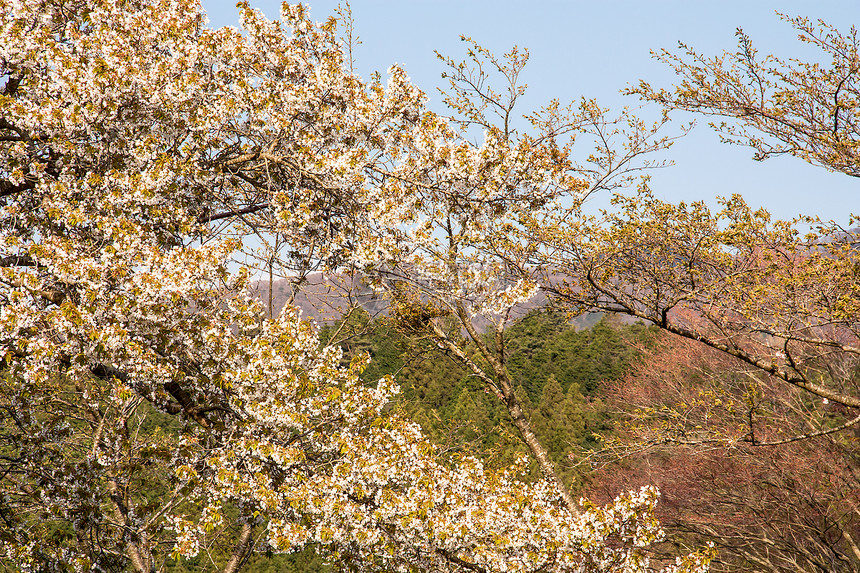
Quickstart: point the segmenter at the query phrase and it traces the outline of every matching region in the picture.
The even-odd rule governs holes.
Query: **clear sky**
[[[709,56],[736,48],[735,29],[741,26],[761,53],[802,57],[815,54],[796,41],[796,32],[774,12],[824,19],[844,32],[860,22],[860,0],[668,0],[580,1],[438,0],[432,1],[352,0],[356,32],[361,42],[355,53],[358,70],[364,77],[377,70],[383,73],[394,62],[404,67],[414,82],[429,95],[431,108],[443,112],[436,88],[442,86],[443,65],[435,58],[434,49],[459,60],[465,56],[461,33],[500,53],[515,45],[529,49],[531,57],[523,78],[530,88],[521,111],[525,113],[556,98],[566,102],[588,96],[613,109],[639,105],[638,99],[618,94],[626,86],[644,78],[656,86],[669,86],[673,81],[672,71],[650,57],[650,50],[674,48],[680,40]],[[749,148],[723,145],[701,117],[697,127],[667,153],[676,165],[654,173],[651,186],[658,196],[674,201],[713,200],[716,196],[742,193],[753,206],[764,206],[776,216],[786,218],[800,213],[817,215],[845,224],[851,212],[860,214],[860,185],[857,180],[787,157],[755,163]],[[202,0],[212,26],[237,25],[237,11],[231,1]],[[310,1],[312,18],[323,20],[334,13],[338,0]],[[273,19],[278,17],[280,2],[273,0],[251,0],[251,4]]]

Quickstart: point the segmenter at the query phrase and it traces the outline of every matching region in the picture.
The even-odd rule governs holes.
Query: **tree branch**
[[[241,532],[238,540],[229,560],[225,566],[223,573],[236,573],[245,562],[250,555],[252,546],[252,539],[253,527],[250,522],[244,522],[242,526]]]
[[[10,255],[5,257],[0,258],[0,267],[10,267],[21,266],[36,267],[38,265],[34,259],[28,255]]]
[[[860,415],[840,425],[830,429],[807,433],[779,440],[771,441],[759,441],[755,439],[752,433],[752,428],[748,439],[744,440],[755,446],[773,446],[780,445],[802,440],[836,433],[852,426],[860,422]]]
[[[226,211],[212,215],[198,217],[197,222],[203,224],[233,216],[237,216],[255,213],[269,208],[270,204],[269,202],[253,205],[243,208]]]

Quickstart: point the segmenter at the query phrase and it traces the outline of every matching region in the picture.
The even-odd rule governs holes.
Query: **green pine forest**
[[[602,382],[621,380],[638,354],[636,350],[655,338],[657,329],[640,323],[626,324],[611,315],[589,314],[584,327],[572,323],[563,312],[535,309],[507,328],[508,367],[535,432],[574,491],[579,491],[588,479],[588,473],[572,464],[570,455],[573,451],[598,447],[598,437],[612,431],[611,415],[602,405],[601,394]],[[419,424],[439,444],[451,451],[480,457],[488,464],[501,467],[509,465],[526,452],[500,399],[490,393],[476,376],[429,341],[405,333],[388,317],[371,318],[366,311],[359,308],[342,321],[321,327],[321,341],[340,343],[346,362],[363,352],[372,358],[362,377],[370,385],[386,375],[394,376],[401,388],[398,402],[394,405]],[[539,471],[532,461],[531,475],[538,477]]]

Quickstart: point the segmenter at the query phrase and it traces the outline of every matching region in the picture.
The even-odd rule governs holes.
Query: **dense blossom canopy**
[[[195,0],[1,0],[0,19],[0,336],[3,375],[0,385],[0,560],[22,570],[161,570],[172,560],[206,551],[226,571],[236,571],[253,551],[289,551],[314,543],[339,566],[358,570],[497,571],[650,571],[642,549],[662,534],[652,514],[657,492],[648,488],[574,515],[553,481],[523,482],[516,471],[490,472],[474,459],[446,457],[425,439],[416,425],[384,411],[397,386],[388,378],[369,388],[359,382],[361,360],[342,368],[338,349],[321,347],[314,331],[290,307],[270,319],[248,293],[249,273],[237,253],[255,250],[255,237],[280,237],[294,272],[395,261],[430,278],[451,272],[437,250],[437,223],[459,216],[460,238],[477,258],[488,246],[487,222],[547,201],[539,190],[582,189],[558,157],[527,138],[514,145],[491,129],[482,147],[465,143],[449,122],[422,109],[423,94],[395,67],[386,81],[364,82],[349,72],[333,20],[315,25],[301,6],[284,5],[279,23],[241,4],[242,29],[209,29]],[[487,281],[494,268],[475,258],[471,280],[455,284],[477,312],[512,304],[534,291],[534,284],[506,285]],[[668,570],[702,571],[707,557],[693,554]]]

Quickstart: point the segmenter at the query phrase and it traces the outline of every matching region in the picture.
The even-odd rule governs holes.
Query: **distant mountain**
[[[326,274],[319,273],[308,276],[299,286],[289,279],[272,280],[271,315],[276,316],[292,297],[292,304],[301,310],[303,318],[321,324],[329,324],[338,320],[351,308],[357,305],[364,309],[372,317],[385,315],[389,304],[384,296],[374,292],[364,281],[361,275]],[[546,304],[546,298],[542,293],[530,300],[517,306],[511,316],[512,320],[518,320],[534,309],[543,308]],[[587,329],[594,325],[604,313],[586,313],[575,318],[570,322],[578,329]],[[269,305],[269,281],[264,280],[253,283],[252,291],[263,303],[267,309]],[[489,320],[477,316],[475,323],[479,330],[483,331],[490,324]],[[627,317],[619,317],[625,322]]]
[[[387,305],[386,301],[363,282],[362,277],[354,276],[316,273],[309,276],[298,285],[292,279],[281,279],[272,281],[270,314],[275,317],[291,299],[293,305],[301,309],[303,318],[322,324],[330,323],[339,319],[351,308],[357,305],[367,311],[372,317],[383,313]],[[252,291],[263,303],[265,308],[269,307],[270,297],[269,280],[253,283]]]

